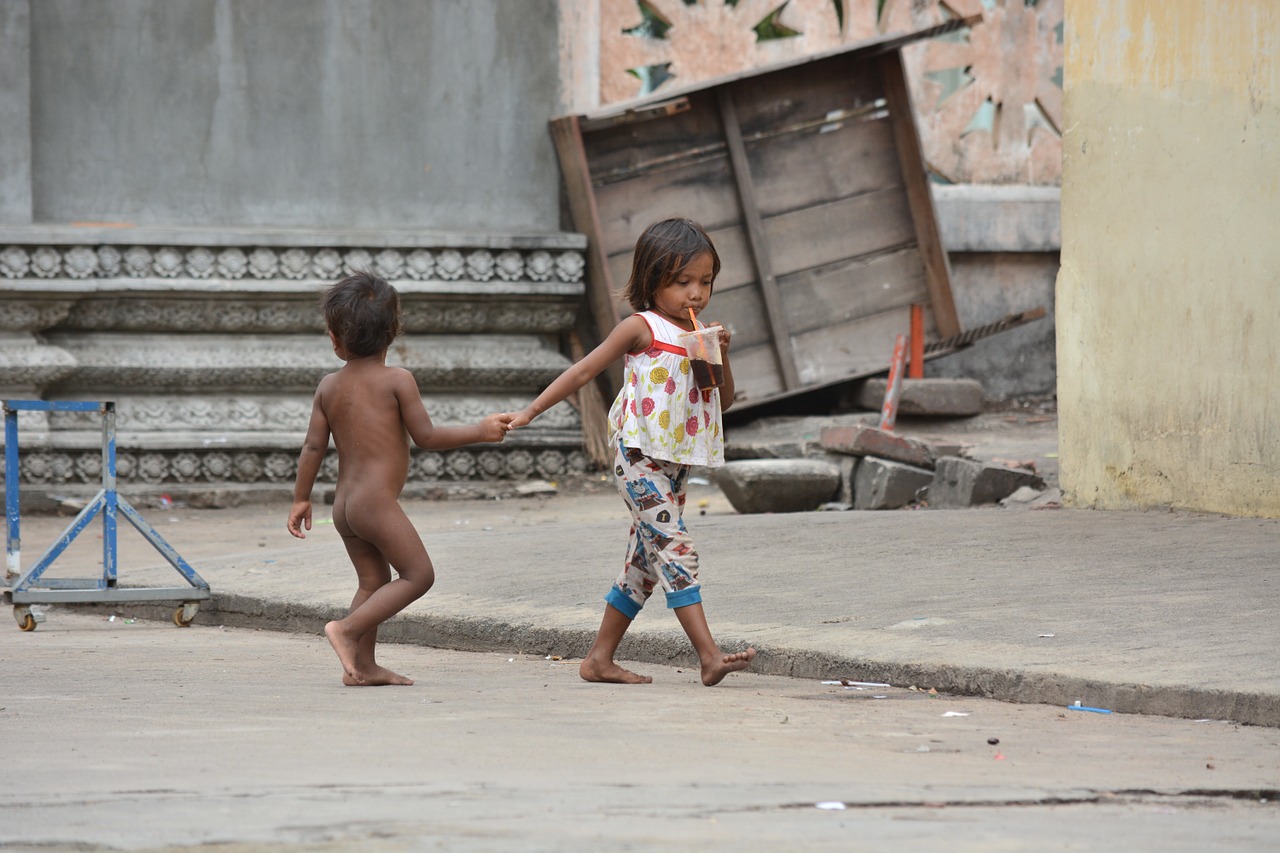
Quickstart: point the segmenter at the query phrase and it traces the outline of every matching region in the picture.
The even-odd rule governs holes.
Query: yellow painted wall
[[[1280,0],[1066,0],[1064,160],[1062,196],[1063,245],[1056,297],[1061,481],[1068,504],[1104,508],[1168,506],[1250,516],[1280,517]]]

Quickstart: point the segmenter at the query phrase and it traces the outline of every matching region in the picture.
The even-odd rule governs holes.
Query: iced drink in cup
[[[689,359],[692,372],[697,387],[704,390],[719,387],[724,382],[724,371],[719,339],[719,326],[713,326],[682,333],[677,338],[684,346]]]

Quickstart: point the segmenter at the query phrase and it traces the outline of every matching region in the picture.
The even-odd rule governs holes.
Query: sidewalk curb
[[[939,693],[987,698],[1014,703],[1068,706],[1074,702],[1119,713],[1229,721],[1249,725],[1280,727],[1280,696],[1240,691],[1203,689],[1192,686],[1159,686],[1113,682],[1044,672],[842,657],[808,649],[755,645],[759,654],[750,671],[811,681],[836,678],[887,683],[900,688],[936,689]],[[559,655],[567,659],[582,659],[592,643],[594,632],[541,627],[491,620],[417,615],[397,617],[379,627],[379,641],[464,651],[514,654]],[[325,622],[345,616],[345,608],[298,605],[234,594],[214,595],[196,617],[197,624],[321,635]],[[618,659],[652,664],[697,667],[697,662],[683,633],[645,629],[628,635],[619,649]],[[131,606],[131,614],[150,620],[170,622],[172,606]],[[726,636],[721,638],[721,646],[731,651],[754,644],[750,641]],[[111,605],[76,605],[90,612],[111,612]]]

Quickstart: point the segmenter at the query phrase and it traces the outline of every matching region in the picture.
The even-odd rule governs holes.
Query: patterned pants
[[[605,598],[606,602],[633,620],[658,586],[664,590],[669,609],[701,602],[697,555],[682,519],[689,465],[651,459],[638,450],[624,446],[619,438],[615,458],[615,484],[632,514],[629,545],[623,570]]]

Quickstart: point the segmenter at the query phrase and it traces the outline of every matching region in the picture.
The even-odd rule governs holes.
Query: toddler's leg
[[[434,583],[434,569],[418,534],[396,501],[345,501],[342,512],[335,506],[335,523],[343,537],[362,584],[346,619],[327,623],[325,632],[344,666],[344,683],[357,685],[413,683],[373,663],[372,649],[378,626],[427,592]],[[399,576],[394,580],[389,580],[389,567],[394,567]]]
[[[344,544],[357,574],[358,588],[352,600],[349,613],[354,613],[381,587],[391,582],[390,564],[372,544],[349,533],[343,536]],[[378,625],[357,638],[354,665],[355,671],[364,677],[357,677],[347,674],[344,664],[343,683],[350,686],[401,685],[413,685],[413,680],[377,664],[375,655]]]

